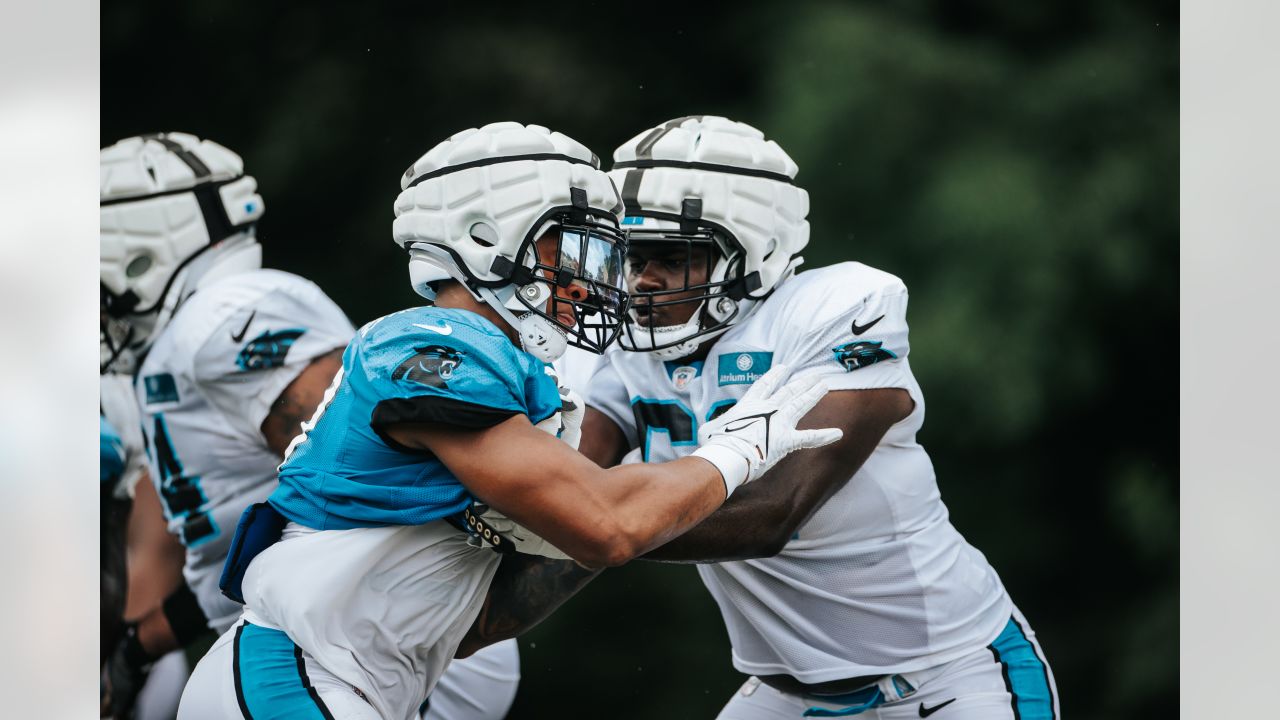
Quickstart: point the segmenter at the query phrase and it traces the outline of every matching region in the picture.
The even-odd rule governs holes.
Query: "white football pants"
[[[903,720],[933,717],[937,720],[1059,720],[1058,698],[1053,676],[1031,628],[1016,609],[1001,635],[991,644],[950,663],[917,673],[905,673],[888,677],[863,690],[836,698],[792,695],[762,684],[758,678],[751,677],[722,709],[717,720],[796,720],[807,717],[856,717],[860,720]]]

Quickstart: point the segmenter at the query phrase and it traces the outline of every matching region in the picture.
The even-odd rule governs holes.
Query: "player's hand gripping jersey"
[[[276,487],[275,474],[278,458],[267,445],[260,428],[274,401],[314,358],[345,345],[355,330],[341,311],[314,283],[288,273],[265,269],[239,273],[200,289],[179,310],[145,359],[136,383],[137,401],[142,406],[153,477],[172,529],[187,547],[184,574],[212,628],[222,633],[240,615],[241,607],[222,595],[217,584],[236,523],[246,506],[263,500]]]
[[[733,405],[754,381],[776,363],[791,366],[794,377],[819,374],[831,390],[904,388],[916,403],[910,415],[892,427],[852,479],[818,509],[777,557],[700,565],[699,572],[721,609],[732,642],[734,666],[744,673],[760,675],[786,674],[808,683],[919,670],[945,663],[994,640],[1009,620],[1012,605],[992,567],[953,529],[939,494],[929,456],[915,439],[924,417],[924,399],[908,365],[907,290],[898,278],[856,262],[801,273],[781,286],[753,315],[721,336],[704,362],[660,361],[649,354],[611,350],[592,380],[588,402],[613,419],[647,461],[666,461],[689,454],[697,447],[698,428]]]
[[[536,424],[559,411],[561,400],[549,366],[518,348],[492,323],[468,311],[426,307],[397,312],[363,327],[344,354],[342,370],[313,421],[290,449],[269,503],[290,522],[282,538],[252,559],[242,583],[246,620],[256,626],[283,630],[302,651],[332,674],[360,690],[384,718],[408,718],[430,692],[480,608],[500,557],[447,521],[472,503],[473,497],[434,455],[401,447],[383,433],[386,426],[406,422],[442,422],[473,429],[487,428],[520,413]]]

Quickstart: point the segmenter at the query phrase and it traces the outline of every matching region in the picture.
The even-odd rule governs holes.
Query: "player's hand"
[[[534,425],[539,429],[558,437],[576,450],[580,444],[581,436],[581,427],[585,414],[585,405],[578,393],[565,386],[559,386],[558,390],[561,398],[561,409],[542,421]]]
[[[104,672],[109,695],[111,716],[118,719],[131,718],[137,699],[152,665],[151,661],[139,655],[138,649],[130,647],[130,641],[136,633],[136,624],[130,624],[123,638],[107,661]]]
[[[495,509],[484,505],[472,505],[471,512],[480,521],[476,524],[485,526],[509,543],[515,552],[561,560],[571,558],[547,541]],[[477,530],[483,537],[486,528],[477,526]],[[490,545],[499,545],[486,537]]]
[[[736,404],[722,416],[704,425],[699,432],[699,448],[692,453],[709,461],[719,469],[725,481],[727,496],[740,485],[759,477],[785,456],[798,449],[819,447],[835,442],[843,436],[839,428],[797,430],[796,425],[828,391],[820,378],[812,376],[783,384],[790,371],[785,365],[776,365],[756,381]]]
[[[560,438],[571,447],[577,450],[580,444],[582,433],[582,425],[585,415],[585,404],[581,396],[573,390],[565,386],[559,386],[562,405],[561,413],[562,417],[562,429]]]

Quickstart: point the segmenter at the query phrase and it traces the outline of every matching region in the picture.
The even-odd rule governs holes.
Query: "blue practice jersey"
[[[401,446],[382,431],[389,425],[408,422],[444,423],[477,430],[489,427],[521,413],[537,424],[561,408],[557,385],[549,366],[514,345],[495,324],[469,311],[422,306],[385,316],[363,327],[343,354],[343,368],[317,421],[293,444],[279,473],[280,484],[268,501],[288,519],[317,530],[421,524],[462,512],[474,499],[453,474],[432,454]]]

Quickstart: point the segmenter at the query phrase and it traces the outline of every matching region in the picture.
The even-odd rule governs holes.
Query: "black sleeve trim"
[[[370,425],[391,448],[406,452],[420,452],[403,446],[391,439],[383,430],[386,426],[401,423],[442,423],[465,429],[477,430],[490,428],[520,413],[519,411],[500,409],[447,397],[426,395],[407,398],[397,398],[382,400],[375,407],[372,413]]]
[[[163,601],[163,612],[180,646],[185,647],[202,634],[209,631],[208,621],[195,596],[184,581],[180,586]]]

